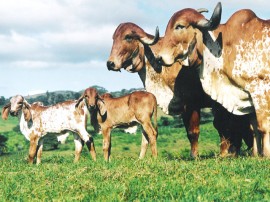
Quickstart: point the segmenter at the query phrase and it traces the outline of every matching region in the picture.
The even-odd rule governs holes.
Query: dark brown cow
[[[122,126],[129,126],[134,124],[134,122],[141,124],[143,129],[142,142],[141,147],[140,158],[144,158],[147,148],[149,141],[151,148],[153,157],[157,157],[157,148],[156,144],[157,134],[157,104],[156,99],[154,95],[150,93],[142,91],[136,91],[130,94],[120,97],[114,98],[108,94],[106,94],[102,97],[100,96],[95,88],[87,88],[79,99],[76,105],[78,105],[84,100],[85,100],[91,115],[91,123],[96,129],[98,125],[103,135],[103,146],[104,158],[108,161],[110,156],[111,150],[111,129]],[[151,121],[152,114],[154,117],[154,128]]]
[[[113,36],[113,44],[110,57],[107,63],[108,69],[111,70],[117,71],[123,68],[131,72],[138,72],[139,75],[147,91],[152,93],[156,96],[158,104],[163,110],[166,113],[178,115],[183,112],[182,117],[187,133],[188,138],[191,144],[191,156],[196,157],[198,153],[198,140],[200,131],[199,127],[200,117],[200,109],[204,107],[211,107],[211,101],[203,91],[197,71],[195,68],[191,69],[186,67],[182,68],[181,64],[175,63],[169,67],[160,66],[155,59],[156,53],[160,50],[163,39],[162,38],[155,44],[150,47],[142,40],[148,38],[148,41],[153,44],[158,36],[154,37],[146,33],[138,26],[132,23],[122,23],[117,28]],[[235,145],[241,145],[241,140],[243,135],[234,130],[229,123],[235,122],[235,117],[226,115],[226,111],[218,106],[216,114],[215,125],[219,132],[222,140],[221,149],[222,147],[221,154],[228,154],[229,144],[238,149],[234,149],[238,151],[241,148]],[[248,125],[245,120],[237,119],[238,123],[239,123],[246,127]],[[232,139],[236,136],[240,137],[240,140],[235,141]],[[225,121],[223,117],[230,118]],[[249,143],[248,147],[252,147]],[[237,144],[232,143],[237,141]]]
[[[227,109],[231,113],[238,115],[251,114],[250,119],[254,130],[257,135],[254,143],[253,152],[255,156],[258,152],[265,156],[270,156],[270,145],[269,141],[270,123],[270,37],[270,22],[259,18],[250,10],[245,9],[235,12],[225,24],[220,24],[221,12],[221,4],[218,3],[210,20],[208,20],[200,13],[195,10],[190,8],[181,10],[175,13],[170,20],[167,26],[162,46],[159,52],[159,60],[166,65],[171,65],[177,61],[188,66],[192,66],[200,61],[203,61],[199,69],[202,85],[205,92]],[[262,141],[260,135],[262,133]]]

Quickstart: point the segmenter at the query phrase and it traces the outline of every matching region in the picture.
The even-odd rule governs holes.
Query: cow
[[[191,147],[190,155],[193,157],[197,157],[198,153],[198,140],[200,131],[199,127],[200,117],[200,109],[206,107],[212,107],[212,102],[204,92],[196,69],[184,67],[179,63],[175,63],[169,67],[162,66],[158,64],[155,57],[160,49],[163,39],[164,38],[156,39],[160,36],[156,33],[155,36],[145,33],[143,29],[133,23],[122,23],[116,29],[113,36],[113,44],[110,56],[107,62],[107,66],[109,70],[118,71],[123,68],[130,72],[137,72],[145,87],[146,91],[153,93],[156,96],[158,104],[165,113],[178,115],[183,112],[182,116],[183,120]],[[230,124],[224,125],[222,117],[229,116],[224,115],[225,111],[221,109],[222,110],[216,110],[218,118],[214,120],[215,126],[219,132],[222,140],[221,149],[222,147],[221,154],[224,155],[228,153],[229,146],[233,145],[230,140],[237,135],[233,128],[228,128]],[[234,117],[231,116],[230,122],[235,122]],[[239,119],[245,128],[247,124]],[[250,148],[251,146],[248,140],[244,139]],[[150,49],[148,44],[152,44]],[[230,135],[229,133],[235,133]]]
[[[221,104],[227,111],[236,115],[250,115],[249,119],[255,134],[253,149],[253,156],[258,154],[269,157],[270,153],[269,139],[270,125],[270,68],[270,21],[261,19],[252,11],[248,9],[239,10],[232,15],[225,24],[220,24],[222,8],[221,3],[218,3],[214,10],[210,20],[208,20],[199,12],[191,8],[184,9],[177,12],[170,19],[166,28],[164,39],[157,57],[160,63],[166,66],[169,66],[179,62],[187,66],[192,67],[201,61],[201,65],[197,68],[204,91],[214,100]]]
[[[126,95],[119,97],[114,98],[110,94],[106,93],[103,97],[99,95],[95,88],[90,87],[86,89],[82,95],[78,100],[76,106],[80,105],[81,102],[85,101],[90,113],[91,117],[91,123],[96,129],[98,126],[102,133],[103,137],[103,146],[104,158],[106,161],[110,161],[111,147],[111,133],[112,129],[119,127],[128,126],[126,127],[132,126],[137,123],[141,124],[143,131],[142,137],[141,150],[139,158],[141,159],[144,158],[147,148],[149,142],[151,147],[153,157],[157,157],[157,149],[156,142],[158,133],[157,128],[157,102],[155,97],[153,94],[143,91],[136,91]],[[154,127],[152,124],[151,119],[152,115],[154,119]]]
[[[83,147],[84,141],[87,146],[94,161],[96,160],[96,155],[93,138],[86,130],[87,116],[87,109],[84,102],[75,108],[77,102],[74,100],[65,101],[51,106],[44,106],[37,103],[29,104],[24,97],[20,95],[16,95],[11,98],[9,103],[4,106],[2,110],[2,117],[5,121],[10,113],[11,116],[16,116],[19,118],[20,130],[26,139],[30,141],[29,156],[28,161],[31,165],[33,163],[35,156],[37,157],[36,164],[40,164],[43,146],[43,137],[48,133],[55,133],[62,136],[64,132],[69,131],[74,132],[75,154],[74,162],[78,162]]]

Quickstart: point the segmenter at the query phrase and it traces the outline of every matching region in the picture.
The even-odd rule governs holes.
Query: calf
[[[5,121],[9,114],[13,116],[18,116],[20,124],[20,129],[25,138],[30,141],[29,156],[29,163],[33,163],[35,155],[37,155],[37,164],[41,163],[41,157],[43,145],[43,137],[48,133],[62,133],[66,131],[71,131],[78,134],[74,134],[75,150],[75,162],[79,160],[82,149],[83,144],[82,140],[86,143],[89,150],[91,154],[93,159],[96,160],[96,154],[93,139],[86,130],[87,116],[87,108],[83,102],[75,108],[76,101],[67,101],[51,106],[43,106],[37,103],[31,105],[25,100],[23,96],[18,95],[11,98],[10,103],[4,106],[2,112],[2,117]]]
[[[91,122],[94,127],[97,128],[97,124],[103,135],[103,146],[104,158],[108,161],[110,157],[111,149],[111,130],[114,128],[119,127],[124,125],[129,126],[136,122],[142,125],[143,131],[141,149],[140,155],[139,157],[140,159],[144,157],[147,149],[148,141],[151,145],[152,155],[157,158],[157,149],[156,145],[157,133],[157,103],[156,99],[154,95],[150,93],[142,91],[137,91],[127,95],[118,98],[114,98],[108,94],[106,94],[102,97],[100,96],[95,88],[87,88],[82,95],[78,100],[76,106],[79,106],[82,101],[85,100],[90,112],[91,116]],[[152,126],[151,119],[152,115],[154,115],[154,122],[155,127]]]

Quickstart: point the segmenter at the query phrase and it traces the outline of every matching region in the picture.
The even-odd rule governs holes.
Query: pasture
[[[110,163],[103,161],[102,144],[102,135],[95,134],[94,138],[97,154],[97,161],[93,162],[85,146],[79,163],[73,164],[74,152],[73,136],[69,136],[67,143],[59,146],[58,150],[43,152],[42,165],[27,165],[28,145],[23,136],[12,129],[19,124],[16,118],[11,118],[7,121],[0,120],[0,132],[9,138],[7,145],[12,150],[8,154],[0,156],[0,195],[1,201],[270,201],[270,159],[248,157],[245,151],[239,158],[218,158],[219,146],[219,137],[212,124],[211,119],[203,120],[199,142],[200,157],[196,160],[189,158],[190,146],[184,130],[179,119],[174,120],[170,117],[159,119],[158,149],[159,157],[155,160],[151,158],[151,152],[149,147],[145,159],[138,161],[141,139],[140,131],[136,135],[126,134],[119,130],[115,130],[112,134],[112,158]],[[15,144],[26,145],[20,150],[15,149]],[[93,134],[92,128],[88,127],[89,132]]]

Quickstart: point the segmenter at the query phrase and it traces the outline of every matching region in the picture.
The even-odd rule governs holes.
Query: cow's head
[[[19,95],[15,95],[17,96],[12,97],[9,103],[4,106],[2,110],[2,117],[5,121],[7,119],[9,114],[12,116],[18,116],[18,114],[22,111],[24,115],[25,120],[28,121],[32,118],[30,110],[31,106],[26,100],[25,100],[23,96]]]
[[[182,62],[183,65],[190,66],[194,64],[200,55],[202,55],[203,43],[203,39],[202,35],[204,31],[208,31],[216,29],[220,22],[222,9],[221,7],[221,3],[218,3],[214,11],[210,20],[208,20],[203,16],[199,10],[189,8],[181,10],[175,13],[171,18],[167,26],[162,44],[162,46],[158,55],[158,59],[163,65],[168,66],[172,65],[176,61]]]
[[[150,35],[146,33],[138,26],[132,23],[121,23],[117,28],[113,36],[113,44],[110,56],[107,63],[108,70],[119,71],[123,68],[130,72],[137,72],[143,67],[144,63],[144,45],[153,45],[158,41],[159,37],[159,32],[157,27],[155,36]]]
[[[91,87],[86,89],[79,99],[78,99],[76,104],[75,107],[79,107],[78,106],[84,99],[87,106],[91,113],[92,110],[99,110],[99,113],[103,116],[106,112],[106,108],[105,104],[103,100],[98,93],[98,92],[95,88],[91,88]]]

